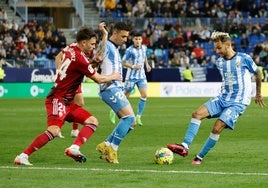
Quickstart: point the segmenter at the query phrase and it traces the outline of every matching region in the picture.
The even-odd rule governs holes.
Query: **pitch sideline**
[[[246,173],[240,172],[228,172],[200,171],[186,171],[166,170],[155,170],[129,169],[111,169],[91,168],[65,168],[57,167],[53,168],[49,167],[26,167],[20,166],[22,167],[10,166],[0,166],[0,169],[7,169],[34,170],[66,170],[71,171],[69,170],[78,171],[101,171],[120,172],[138,172],[151,173],[155,173],[180,174],[201,174],[220,175],[231,175],[250,176],[268,176],[268,173],[257,173],[244,172]]]

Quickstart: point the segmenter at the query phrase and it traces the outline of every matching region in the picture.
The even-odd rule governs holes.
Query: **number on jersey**
[[[66,72],[71,62],[71,60],[67,58],[68,59],[63,58],[64,60],[61,65],[58,71],[58,75],[60,75],[60,80],[62,80],[67,76]]]

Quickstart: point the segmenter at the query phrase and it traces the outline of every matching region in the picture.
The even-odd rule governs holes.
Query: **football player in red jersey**
[[[99,31],[101,31],[102,37],[102,38],[96,50],[95,51],[95,47],[91,49],[91,51],[87,54],[86,55],[89,60],[90,61],[94,60],[94,57],[98,57],[100,59],[102,59],[103,53],[104,55],[106,41],[108,36],[108,33],[106,29],[102,29],[104,26],[105,28],[105,22],[101,22],[99,25]],[[84,106],[84,100],[82,92],[82,89],[81,84],[76,91],[76,93],[74,97],[74,103],[75,103],[80,106]],[[78,123],[73,121],[71,133],[71,137],[77,137],[79,132],[78,125]],[[62,61],[61,61],[63,54],[63,52],[61,52],[56,56],[55,61],[57,72],[61,65]],[[64,137],[60,131],[58,135],[56,135],[60,138],[64,138]],[[98,59],[96,60],[95,58],[95,63],[98,64]],[[94,56],[94,51],[96,55],[97,56]]]
[[[84,100],[82,92],[82,87],[80,84],[79,86],[75,93],[74,99],[74,103],[80,106],[84,106]],[[73,122],[72,127],[71,133],[71,137],[77,137],[79,132],[78,125],[78,123],[77,122]],[[56,56],[55,60],[56,68],[57,69],[56,72],[57,73],[59,68],[60,68],[62,62],[61,60],[63,56],[63,52],[61,52]],[[61,130],[57,136],[60,138],[64,138],[64,137],[61,132]],[[92,51],[93,53],[93,50]]]
[[[31,154],[41,148],[56,137],[60,131],[65,121],[76,122],[84,125],[81,129],[78,135],[71,146],[65,150],[65,154],[78,162],[85,162],[87,157],[80,152],[80,148],[92,135],[95,131],[98,125],[98,120],[89,112],[82,107],[74,103],[74,97],[77,90],[83,80],[84,76],[86,76],[99,83],[109,82],[113,80],[122,80],[121,76],[117,71],[109,75],[100,75],[92,66],[92,61],[89,61],[86,55],[96,47],[96,33],[90,28],[85,27],[79,30],[76,36],[76,43],[72,43],[63,50],[62,62],[56,77],[55,83],[50,92],[46,98],[45,103],[47,114],[47,127],[46,131],[37,136],[28,147],[26,147],[24,151],[15,158],[14,163],[18,165],[33,165],[29,162],[28,158]],[[94,61],[100,61],[100,57],[96,57]],[[103,24],[102,32],[106,32]]]

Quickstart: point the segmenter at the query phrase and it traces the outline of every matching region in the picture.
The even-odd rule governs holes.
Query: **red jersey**
[[[69,102],[73,100],[76,91],[83,80],[84,76],[90,77],[95,74],[95,70],[91,65],[84,52],[83,52],[78,48],[77,43],[73,43],[63,49],[62,53],[63,53],[61,65],[58,71],[57,77],[55,81],[54,87],[51,90],[47,97],[47,98],[56,97],[61,97]]]

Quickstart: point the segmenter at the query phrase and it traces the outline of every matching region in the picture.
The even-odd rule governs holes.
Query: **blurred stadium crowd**
[[[96,8],[98,9],[100,17],[105,20],[136,17],[146,21],[142,29],[138,29],[143,33],[143,42],[148,48],[147,54],[149,61],[153,67],[166,67],[168,68],[188,66],[193,67],[202,67],[213,68],[216,58],[213,49],[213,45],[209,38],[213,30],[228,31],[233,39],[233,44],[236,50],[250,54],[258,64],[268,70],[268,3],[264,0],[236,0],[232,1],[228,0],[194,0],[190,2],[185,0],[176,0],[178,1],[167,0],[96,0]],[[40,66],[54,67],[54,57],[66,44],[66,38],[63,32],[58,31],[57,27],[50,21],[43,23],[39,23],[35,20],[30,21],[22,26],[18,25],[14,20],[10,20],[6,15],[4,10],[0,9],[0,60],[4,66],[29,67],[35,66],[38,61],[49,60],[49,65],[40,64]],[[126,45],[121,47],[121,54],[131,43],[131,35]],[[204,25],[201,20],[210,18],[210,25]]]
[[[155,67],[177,67],[189,65],[192,67],[206,66],[204,67],[214,67],[214,63],[216,59],[213,49],[213,45],[209,39],[210,35],[213,30],[224,31],[229,32],[233,39],[233,44],[236,50],[250,54],[256,62],[267,69],[268,65],[268,3],[264,0],[236,0],[232,1],[228,0],[195,0],[191,1],[181,0],[176,1],[168,0],[121,0],[117,1],[113,0],[97,0],[97,6],[101,17],[114,19],[118,18],[133,17],[143,18],[147,20],[146,24],[143,30],[143,42],[148,46],[148,56],[150,61],[155,63]],[[202,24],[202,20],[206,18],[210,18],[210,25]],[[193,25],[188,23],[193,21]]]

